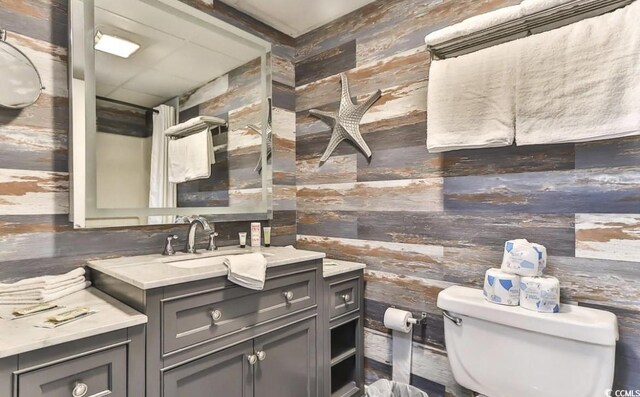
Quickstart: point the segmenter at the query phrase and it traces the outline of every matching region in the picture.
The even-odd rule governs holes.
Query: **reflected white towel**
[[[174,183],[179,183],[201,179],[208,179],[211,175],[211,164],[215,164],[215,158],[213,146],[213,139],[209,127],[197,133],[178,139],[169,141],[168,150],[168,172],[169,182]]]
[[[229,281],[250,289],[259,290],[263,290],[266,277],[267,259],[260,253],[252,253],[249,254],[229,256],[224,259],[224,263],[228,269],[228,277]]]
[[[78,277],[84,277],[86,272],[84,268],[78,268],[61,275],[50,275],[24,279],[14,283],[6,284],[0,283],[0,293],[7,293],[40,289],[50,289],[57,288],[66,283],[76,281]]]
[[[516,140],[518,145],[526,145],[592,141],[640,134],[640,22],[640,2],[635,2],[623,9],[519,40],[523,42],[518,59],[516,95]]]
[[[176,125],[169,128],[164,131],[165,136],[179,135],[182,134],[201,130],[205,128],[209,128],[213,125],[219,125],[221,126],[226,124],[226,121],[220,118],[215,117],[211,116],[199,116],[192,118],[185,122]]]
[[[430,152],[440,152],[452,150],[507,146],[511,145],[514,139],[515,59],[520,42],[514,41],[458,57],[432,62],[429,79],[428,95],[427,146]]]
[[[0,297],[0,305],[5,304],[33,304],[46,303],[60,298],[82,290],[91,286],[91,282],[85,281],[74,285],[65,287],[61,289],[52,291],[43,291],[37,296],[28,295],[26,296],[6,296]]]

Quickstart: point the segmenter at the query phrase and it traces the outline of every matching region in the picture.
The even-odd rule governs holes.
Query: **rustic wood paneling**
[[[638,261],[640,257],[640,214],[576,214],[576,256],[584,258],[594,258],[629,261]]]
[[[325,77],[335,75],[347,70],[354,68],[356,65],[356,42],[353,40],[344,44],[332,48],[324,52],[297,62],[295,66],[296,86],[300,86],[313,81],[319,80]]]
[[[333,112],[337,108],[340,89],[338,72],[324,76],[299,68],[296,104],[297,141],[296,156],[298,188],[297,209],[298,230],[297,247],[327,252],[328,257],[365,262],[368,266],[365,297],[367,373],[369,381],[390,376],[383,366],[390,364],[390,336],[381,321],[385,308],[393,305],[415,312],[426,309],[430,325],[414,334],[413,374],[445,386],[445,396],[471,395],[454,382],[443,346],[443,320],[434,303],[438,291],[449,285],[459,284],[481,289],[485,270],[500,266],[505,239],[524,238],[546,245],[550,254],[547,272],[561,279],[561,296],[564,303],[596,306],[618,314],[621,338],[618,346],[615,387],[636,389],[640,373],[638,347],[640,340],[636,318],[640,318],[639,266],[640,216],[640,137],[586,143],[481,149],[431,154],[425,148],[427,113],[426,99],[430,59],[423,40],[426,34],[466,18],[521,1],[513,0],[454,1],[379,0],[296,39],[299,65],[356,40],[356,66],[347,71],[353,95],[360,98],[380,88],[384,94],[362,121],[361,130],[374,155],[368,160],[348,143],[341,144],[327,163],[318,168],[318,161],[330,137],[330,127],[308,114],[311,107]],[[417,180],[442,180],[442,191],[423,197],[399,186]],[[360,198],[359,186],[377,187]]]
[[[109,133],[134,137],[143,138],[152,136],[153,132],[153,123],[151,117],[151,111],[144,110],[133,106],[128,106],[103,100],[96,100],[96,131],[102,133]]]

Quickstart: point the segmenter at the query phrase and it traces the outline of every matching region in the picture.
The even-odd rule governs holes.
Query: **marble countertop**
[[[323,261],[323,277],[326,278],[366,268],[366,264],[362,263],[354,262],[325,258]]]
[[[159,254],[101,260],[89,262],[89,267],[117,279],[144,290],[156,288],[215,277],[226,276],[227,270],[225,265],[219,264],[190,268],[182,268],[171,264],[170,261],[176,263],[182,260],[195,259],[201,259],[246,253],[259,252],[264,253],[268,268],[306,261],[325,258],[325,253],[301,250],[290,247],[262,247],[258,249],[247,248],[241,249],[234,247],[224,247],[216,251],[209,252],[203,250],[196,254],[190,254],[178,253],[172,256],[163,256]]]
[[[66,307],[15,320],[0,319],[0,345],[0,358],[6,357],[101,334],[146,323],[147,317],[95,288],[89,288],[59,299],[53,302]],[[43,324],[47,317],[79,306],[87,307],[97,310],[97,313],[52,329],[36,327],[35,324]],[[7,305],[0,305],[0,311],[7,313],[17,306]]]

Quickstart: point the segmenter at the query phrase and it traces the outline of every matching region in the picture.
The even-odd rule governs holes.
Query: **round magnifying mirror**
[[[26,55],[17,48],[3,40],[0,40],[0,106],[8,108],[17,109],[28,107],[37,101],[43,89],[40,76],[34,65]],[[1,31],[0,35],[4,36]]]

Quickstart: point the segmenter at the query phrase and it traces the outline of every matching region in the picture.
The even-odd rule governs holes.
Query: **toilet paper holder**
[[[427,324],[427,313],[425,312],[421,312],[420,318],[412,317],[407,320],[410,324],[415,325],[423,325]]]

